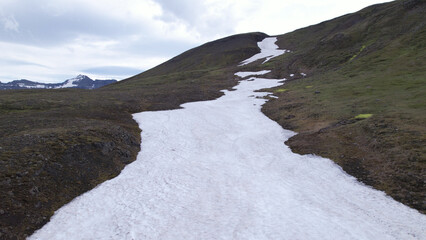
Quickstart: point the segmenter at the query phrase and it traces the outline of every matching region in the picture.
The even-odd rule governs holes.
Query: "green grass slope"
[[[371,6],[358,12],[279,36],[278,46],[294,51],[273,60],[266,66],[274,69],[273,75],[290,78],[284,87],[272,89],[280,98],[269,102],[263,107],[263,112],[286,128],[294,130],[300,133],[287,142],[294,151],[304,154],[312,153],[330,158],[340,165],[347,172],[365,183],[385,192],[397,200],[421,211],[426,212],[425,192],[426,136],[426,7],[425,1],[415,0],[405,0]],[[290,73],[308,73],[307,77],[297,76],[293,78],[288,77]]]
[[[188,51],[153,69],[131,78],[107,87],[91,91],[78,89],[0,91],[0,239],[23,239],[46,223],[52,215],[54,211],[77,196],[93,188],[98,184],[117,175],[125,165],[135,160],[140,147],[140,129],[130,114],[142,111],[179,108],[180,103],[212,99],[222,96],[220,90],[232,87],[237,83],[233,74],[237,63],[258,52],[257,43],[267,35],[259,33],[237,35],[211,42]]]

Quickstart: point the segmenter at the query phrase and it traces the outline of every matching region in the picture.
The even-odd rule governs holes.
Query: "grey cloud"
[[[163,19],[167,21],[171,19],[170,16],[173,16],[177,18],[185,21],[188,23],[192,23],[196,20],[197,20],[201,11],[202,14],[202,12],[205,7],[204,5],[203,7],[202,1],[184,0],[179,1],[173,0],[155,0],[162,8],[166,13],[166,14]]]
[[[12,14],[13,18],[4,15],[3,10],[3,24],[8,27],[0,28],[0,41],[19,43],[41,46],[49,46],[71,41],[81,34],[93,35],[110,39],[116,39],[120,37],[143,31],[143,24],[134,22],[132,23],[114,19],[105,14],[82,8],[76,8],[61,14],[56,14],[43,7],[43,2],[35,1],[25,1],[25,4],[16,4],[7,9]],[[19,27],[19,31],[11,31],[11,29]]]
[[[0,74],[0,82],[2,83],[6,83],[14,80],[18,80],[18,78],[14,77],[16,76],[10,75]]]
[[[235,22],[233,18],[233,9],[224,9],[217,15],[208,15],[209,6],[204,1],[184,0],[180,1],[170,0],[155,0],[162,8],[165,14],[159,18],[166,22],[173,22],[178,19],[184,22],[189,29],[194,29],[198,32],[204,35],[217,37],[219,35],[226,35],[234,33]]]
[[[23,60],[9,59],[0,59],[0,64],[5,65],[18,65],[25,66],[23,65],[33,66],[37,66],[45,68],[49,68],[50,67],[41,64],[27,61]]]
[[[82,72],[93,74],[102,75],[109,75],[126,76],[130,76],[135,75],[142,72],[142,70],[140,69],[128,67],[114,66],[102,66],[100,67],[95,67],[82,70]]]
[[[24,77],[18,73],[16,74],[0,74],[0,82],[5,83],[10,82],[16,80],[25,79],[37,82],[50,83],[58,83],[70,78],[75,77],[74,75],[66,74],[46,74],[42,76]]]
[[[144,37],[136,41],[131,41],[133,42],[128,41],[123,44],[115,46],[115,50],[129,52],[146,57],[152,57],[150,56],[161,57],[172,57],[185,51],[196,46],[195,44],[182,41],[162,39],[153,38],[149,37]]]
[[[46,0],[30,1],[16,0],[16,3],[11,5],[6,9],[0,10],[0,21],[4,26],[0,28],[0,41],[17,43],[42,47],[60,45],[70,42],[81,36],[90,36],[100,40],[116,40],[126,47],[139,51],[132,46],[149,46],[156,45],[155,39],[147,39],[153,36],[152,30],[147,23],[113,18],[109,14],[105,13],[81,6],[76,6],[59,14],[46,6]],[[160,18],[163,22],[172,23],[178,21],[185,23],[189,29],[194,29],[204,36],[211,36],[224,35],[232,33],[233,25],[225,18],[216,19],[217,17],[209,18],[202,13],[206,10],[205,4],[200,1],[185,0],[181,1],[165,0],[155,0],[163,9],[165,13]],[[147,41],[152,41],[148,43],[141,42],[137,44],[125,41],[128,37],[141,34],[142,33],[146,34]],[[173,53],[174,55],[179,51],[186,50],[184,46]],[[162,51],[168,48],[164,43],[165,47],[158,50]],[[181,43],[181,45],[188,47],[188,43]],[[152,48],[143,51],[149,52]],[[60,5],[60,1],[56,4]],[[9,15],[5,14],[6,11]]]
[[[0,20],[3,24],[4,28],[6,31],[10,31],[19,32],[19,24],[14,17],[15,16],[2,16],[0,19]]]

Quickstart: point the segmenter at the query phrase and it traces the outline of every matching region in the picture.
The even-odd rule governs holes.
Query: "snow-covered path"
[[[235,91],[226,91],[224,96],[216,100],[183,104],[184,109],[138,113],[133,116],[142,128],[142,149],[136,161],[126,167],[119,176],[98,186],[57,211],[49,223],[33,235],[30,239],[426,239],[426,217],[377,191],[358,183],[354,178],[346,174],[330,160],[314,156],[302,156],[293,153],[282,143],[295,133],[283,129],[260,112],[260,107],[266,100],[258,98],[268,93],[253,92],[259,89],[280,85],[283,81],[258,78],[252,78],[240,82]]]

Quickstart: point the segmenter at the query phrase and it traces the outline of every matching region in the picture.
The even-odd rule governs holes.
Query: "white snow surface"
[[[68,79],[70,80],[66,80],[64,84],[57,87],[55,88],[69,88],[78,86],[78,84],[74,84],[75,80],[73,79]]]
[[[87,76],[83,75],[78,75],[77,77],[66,80],[63,85],[61,85],[55,88],[69,88],[76,87],[78,86],[78,82],[85,78]]]
[[[226,91],[224,96],[216,100],[183,104],[184,109],[133,114],[142,129],[142,149],[136,161],[126,167],[119,176],[102,184],[76,199],[56,212],[50,222],[29,239],[423,239],[426,235],[426,217],[379,192],[363,185],[345,173],[329,159],[309,155],[303,156],[292,153],[283,143],[295,133],[283,129],[260,112],[260,107],[266,100],[257,97],[268,95],[254,91],[260,89],[280,85],[279,81],[252,77],[250,81],[243,81],[236,87],[236,91]]]
[[[45,87],[47,86],[38,84],[36,85],[27,85],[23,83],[18,83],[18,86],[22,88],[47,88]]]
[[[240,77],[243,78],[250,76],[257,75],[263,75],[268,73],[272,71],[270,70],[260,70],[262,71],[252,72],[238,72],[233,75],[235,75]]]
[[[44,85],[36,84],[38,85],[30,86],[24,86],[27,88],[46,88],[46,86]]]
[[[240,66],[246,65],[253,62],[261,59],[265,59],[263,63],[267,62],[268,61],[273,58],[283,54],[287,52],[287,50],[282,50],[278,49],[278,46],[274,43],[278,40],[277,39],[276,37],[268,37],[258,43],[259,49],[260,47],[261,52],[245,60],[240,63]]]
[[[330,160],[312,155],[293,154],[284,142],[296,133],[284,129],[261,113],[260,109],[268,93],[254,91],[281,85],[284,79],[267,79],[253,77],[240,82],[235,91],[224,91],[225,95],[215,100],[182,104],[183,109],[163,111],[138,113],[133,115],[143,131],[141,149],[135,161],[124,168],[119,176],[102,184],[77,198],[57,211],[48,223],[28,239],[293,239],[426,239],[426,216],[392,199],[381,192],[368,187],[358,182]]]

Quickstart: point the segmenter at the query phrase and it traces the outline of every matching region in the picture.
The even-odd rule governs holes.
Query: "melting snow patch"
[[[78,86],[76,83],[75,85],[73,80],[75,79],[69,79],[71,80],[67,80],[64,84],[57,87],[55,88],[69,88]]]
[[[279,50],[277,45],[274,43],[278,40],[277,39],[276,37],[269,37],[258,43],[258,47],[260,48],[261,52],[253,56],[252,57],[241,62],[240,66],[242,66],[253,62],[262,59],[266,58],[264,62],[263,63],[267,62],[268,61],[273,58],[283,54],[287,51],[285,50]]]
[[[306,77],[307,75],[308,74],[302,73],[300,73],[301,76]]]
[[[290,77],[294,77],[295,74],[290,74]]]
[[[183,109],[140,113],[134,114],[134,118],[143,130],[141,150],[136,161],[127,166],[119,176],[102,184],[72,201],[57,211],[48,224],[34,234],[30,239],[417,239],[426,235],[426,216],[395,201],[383,193],[362,185],[330,160],[315,156],[294,154],[283,142],[296,133],[283,129],[276,123],[261,113],[260,107],[267,100],[258,98],[271,94],[254,90],[282,85],[278,81],[252,77],[253,81],[241,81],[234,91],[226,91],[224,96],[216,100],[183,104]]]
[[[29,88],[47,88],[45,87],[47,86],[43,85],[37,84],[39,85],[27,86],[25,87]]]
[[[257,75],[263,75],[268,73],[272,71],[270,70],[261,70],[263,71],[253,72],[238,72],[234,74],[234,75],[238,76],[242,78],[244,78],[248,76]]]

